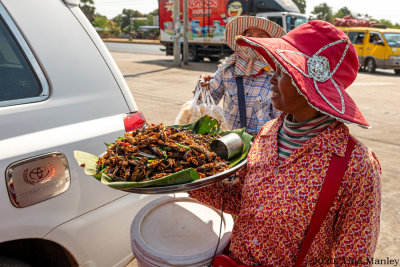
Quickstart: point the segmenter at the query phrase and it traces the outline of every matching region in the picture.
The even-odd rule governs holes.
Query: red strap
[[[355,138],[350,135],[349,134],[349,138],[347,148],[344,157],[340,157],[334,154],[332,157],[320,194],[316,207],[306,234],[306,236],[302,243],[301,248],[296,261],[295,267],[301,266],[307,254],[312,243],[328,213],[336,196],[344,175],[345,171],[347,170],[350,157],[353,150],[356,142]]]
[[[356,143],[356,139],[349,134],[349,138],[347,148],[344,157],[340,157],[334,154],[331,159],[318,201],[304,240],[302,243],[301,248],[296,261],[295,267],[301,266],[308,252],[311,245],[330,209],[336,196],[346,170],[347,170],[350,157]],[[211,266],[216,267],[244,267],[247,265],[242,265],[234,261],[233,259],[226,255],[217,255],[213,260]]]

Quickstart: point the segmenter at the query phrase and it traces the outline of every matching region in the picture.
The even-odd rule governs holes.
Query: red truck
[[[226,23],[238,16],[243,15],[249,15],[265,17],[279,24],[287,31],[288,31],[307,21],[306,15],[300,14],[298,7],[290,0],[188,0],[188,29],[189,51],[189,61],[198,61],[202,60],[206,57],[213,62],[219,61],[220,59],[230,55],[233,51],[227,46],[224,34]],[[159,0],[159,12],[160,40],[167,55],[173,55],[173,42],[174,36],[173,13],[173,0]],[[180,23],[179,27],[180,41],[183,41],[182,35],[183,31],[183,0],[180,0]]]

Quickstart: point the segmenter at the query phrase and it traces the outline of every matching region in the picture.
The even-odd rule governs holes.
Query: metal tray
[[[132,188],[123,190],[131,193],[146,194],[159,194],[168,193],[185,192],[189,191],[210,185],[218,182],[234,174],[235,173],[247,164],[247,158],[235,166],[222,172],[215,175],[200,179],[192,182],[180,184],[172,185],[161,186],[139,187]]]

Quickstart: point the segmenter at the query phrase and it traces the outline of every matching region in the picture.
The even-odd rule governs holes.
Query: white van
[[[136,213],[146,204],[159,196],[132,194],[111,189],[85,174],[73,157],[74,150],[82,150],[98,155],[105,150],[104,142],[111,142],[127,130],[143,124],[144,120],[139,112],[125,80],[99,36],[81,11],[76,0],[0,0],[0,171],[2,178],[0,184],[0,266],[125,266],[133,257],[130,246],[130,226]]]

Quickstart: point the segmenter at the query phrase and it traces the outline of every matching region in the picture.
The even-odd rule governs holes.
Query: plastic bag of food
[[[188,124],[196,121],[202,117],[201,112],[199,106],[199,98],[201,94],[202,90],[201,90],[199,82],[198,83],[196,87],[193,99],[188,101],[183,104],[180,110],[175,119],[175,120],[174,124],[177,125]]]
[[[205,99],[206,107],[205,111],[203,115],[208,115],[218,120],[220,124],[221,128],[221,130],[230,130],[230,127],[229,127],[222,108],[216,104],[209,90],[205,90],[203,99]]]

